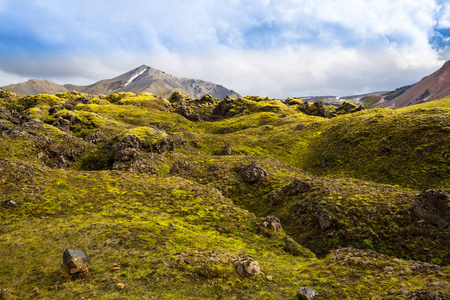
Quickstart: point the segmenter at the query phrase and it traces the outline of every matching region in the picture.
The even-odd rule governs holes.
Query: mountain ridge
[[[47,80],[30,79],[29,81],[17,84],[13,84],[1,87],[12,92],[25,95],[48,94],[54,94],[72,91],[77,91],[94,95],[107,94],[118,92],[128,92],[139,93],[146,92],[158,95],[166,98],[176,91],[186,94],[194,98],[200,98],[205,94],[209,94],[214,98],[222,99],[228,95],[235,97],[241,96],[238,93],[223,86],[207,81],[174,76],[146,65],[142,65],[134,69],[110,79],[101,80],[89,85],[80,85],[68,84],[60,85]]]

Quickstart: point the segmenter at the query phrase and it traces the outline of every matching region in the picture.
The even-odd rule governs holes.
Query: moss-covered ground
[[[444,296],[450,294],[450,228],[440,228],[420,218],[412,208],[419,190],[432,188],[450,190],[450,97],[398,110],[363,110],[350,106],[338,108],[305,103],[300,99],[285,101],[256,97],[220,100],[206,97],[197,100],[174,96],[167,100],[148,94],[122,93],[95,97],[77,92],[23,97],[2,91],[0,101],[0,287],[12,299],[293,299],[301,286],[316,289],[318,299],[408,299],[421,292]],[[89,275],[69,279],[61,278],[59,271],[63,253],[66,248],[81,250],[89,256],[92,266]],[[236,258],[250,256],[259,263],[263,273],[250,276],[240,275],[233,269]],[[283,230],[269,235],[259,233],[258,225],[270,214],[280,219]],[[255,162],[269,174],[253,182],[246,181],[244,169]]]

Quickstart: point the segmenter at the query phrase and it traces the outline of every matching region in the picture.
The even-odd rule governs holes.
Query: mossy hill
[[[317,292],[316,299],[422,299],[450,298],[450,229],[446,220],[435,222],[418,209],[418,194],[431,189],[446,196],[450,189],[450,97],[397,110],[382,109],[368,110],[345,102],[339,107],[307,102],[293,98],[285,101],[256,97],[214,99],[209,94],[195,100],[178,92],[166,99],[150,94],[117,93],[98,97],[76,92],[22,97],[2,90],[0,96],[0,292],[11,299],[295,299],[299,287],[309,287]],[[89,256],[92,265],[89,276],[69,279],[60,278],[59,268],[65,248],[81,250]],[[237,259],[249,257],[257,261],[263,272],[249,277],[236,272],[233,264]],[[282,231],[261,230],[261,224],[270,215],[281,221]]]

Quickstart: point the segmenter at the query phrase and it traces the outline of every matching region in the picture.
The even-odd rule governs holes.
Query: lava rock
[[[279,219],[274,216],[268,216],[258,227],[257,229],[258,233],[263,234],[269,236],[271,236],[276,233],[282,231],[282,227]]]
[[[416,196],[416,200],[413,205],[413,209],[416,214],[423,219],[433,224],[438,226],[439,228],[448,229],[450,228],[450,194],[447,193],[439,189],[430,189],[417,195]]]
[[[251,164],[246,166],[241,169],[241,175],[244,181],[248,183],[254,183],[260,181],[265,177],[269,175],[269,174],[265,169],[261,168],[257,162],[252,162]]]
[[[71,131],[70,130],[70,128],[71,124],[70,121],[69,121],[61,117],[57,119],[53,125],[62,131],[67,132]]]
[[[74,276],[86,275],[89,271],[89,268],[91,264],[89,259],[84,252],[78,250],[66,249],[63,255],[63,264],[60,265],[61,271],[61,276],[66,278]]]

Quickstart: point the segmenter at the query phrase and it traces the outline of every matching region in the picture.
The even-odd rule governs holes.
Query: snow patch
[[[132,81],[144,73],[148,68],[143,69],[141,72],[140,72],[134,75],[126,82],[124,86],[125,86],[129,85]]]

